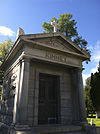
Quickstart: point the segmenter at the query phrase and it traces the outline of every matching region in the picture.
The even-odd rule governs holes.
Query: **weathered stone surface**
[[[87,131],[83,132],[81,131],[81,124],[80,122],[84,121],[85,117],[84,106],[84,99],[81,100],[82,94],[83,94],[82,89],[82,80],[81,75],[78,71],[82,68],[82,61],[83,61],[89,58],[89,55],[85,52],[81,50],[78,46],[74,44],[63,35],[60,33],[51,33],[47,34],[25,35],[20,36],[15,43],[15,46],[11,53],[8,55],[7,60],[2,66],[2,68],[5,72],[3,93],[0,108],[0,115],[1,127],[2,134],[21,134],[19,133],[26,134],[58,134],[56,133],[63,134],[82,134],[88,131],[90,134],[90,129],[89,131],[87,126]],[[48,119],[55,118],[57,123],[57,117],[58,119],[58,124],[50,124],[49,120],[48,123],[44,125],[39,124],[39,105],[43,106],[44,112],[41,114]],[[46,94],[46,100],[44,95],[41,100],[39,97],[40,96],[40,74],[44,74],[49,76],[42,79],[47,83],[43,85],[41,95]],[[49,83],[46,79],[51,76],[55,77],[56,86],[50,82],[51,79],[49,79]],[[56,100],[51,99],[55,93],[56,90]],[[73,122],[76,125],[76,121],[80,126],[72,126]],[[50,106],[49,110],[45,108],[47,108],[47,104]],[[53,93],[52,94],[51,98],[49,98],[49,94]],[[54,111],[56,111],[57,115],[56,117]],[[52,87],[49,92],[49,87]],[[48,113],[51,111],[50,116]],[[51,104],[54,103],[54,105]],[[48,95],[48,100],[47,98]]]

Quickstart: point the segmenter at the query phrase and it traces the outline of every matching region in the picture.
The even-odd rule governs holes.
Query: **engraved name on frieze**
[[[60,62],[67,63],[68,61],[69,60],[65,57],[60,55],[57,55],[53,53],[48,53],[48,51],[45,55],[46,58],[49,59]]]

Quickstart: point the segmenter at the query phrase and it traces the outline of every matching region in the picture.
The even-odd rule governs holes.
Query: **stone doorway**
[[[59,76],[54,75],[44,74],[40,73],[39,76],[39,100],[38,105],[39,103],[38,108],[38,123],[41,124],[58,124],[59,121],[58,120],[60,111],[59,104],[59,93],[60,95],[59,88]]]

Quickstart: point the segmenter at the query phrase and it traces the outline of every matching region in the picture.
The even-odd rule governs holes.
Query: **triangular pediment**
[[[24,36],[24,39],[28,41],[30,41],[34,43],[38,44],[42,46],[49,47],[53,49],[57,49],[57,50],[66,52],[71,53],[75,55],[75,54],[83,57],[86,59],[89,59],[89,55],[86,53],[87,52],[83,50],[75,44],[70,40],[66,38],[63,34],[59,33],[52,33],[48,34],[44,34],[28,35]]]
[[[46,39],[35,39],[33,40],[46,45],[52,47],[56,49],[65,50],[63,51],[67,50],[65,51],[70,51],[71,53],[71,51],[74,52],[75,52],[75,50],[69,46],[67,45],[69,44],[64,44],[63,42],[58,39],[53,39],[50,38]],[[77,50],[76,49],[76,51],[77,51]]]
[[[59,33],[53,33],[31,34],[20,35],[15,42],[13,46],[5,60],[5,61],[2,65],[2,70],[8,61],[10,61],[18,52],[18,50],[20,54],[21,52],[22,54],[22,57],[24,52],[24,55],[27,53],[30,54],[28,53],[33,52],[29,55],[34,55],[35,53],[35,57],[39,52],[42,56],[43,59],[49,51],[53,57],[58,61],[60,58],[60,60],[63,60],[58,62],[60,62],[64,61],[65,59],[70,61],[67,62],[69,62],[73,61],[74,59],[80,60],[81,62],[85,60],[89,60],[90,59],[90,55],[85,51],[80,48],[80,47],[75,44],[65,36],[61,33],[57,32]],[[68,59],[66,58],[70,57],[71,59],[71,61]],[[23,54],[22,51],[24,51]],[[21,51],[19,51],[20,49]]]

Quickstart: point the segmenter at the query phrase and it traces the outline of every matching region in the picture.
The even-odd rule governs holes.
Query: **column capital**
[[[83,68],[79,68],[80,73],[81,72],[86,68],[81,67]]]
[[[76,68],[75,70],[82,73],[82,71],[86,68],[80,67],[82,68]]]
[[[31,59],[28,57],[23,57],[21,60],[21,62],[30,62]]]

